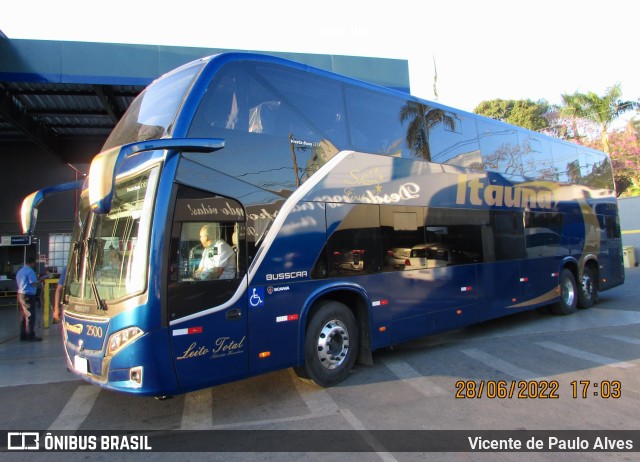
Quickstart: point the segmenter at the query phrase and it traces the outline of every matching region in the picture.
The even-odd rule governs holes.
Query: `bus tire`
[[[306,332],[304,349],[305,363],[303,367],[294,369],[298,376],[322,387],[330,387],[345,379],[353,367],[357,358],[359,337],[358,326],[355,316],[344,304],[334,301],[329,301],[323,303],[314,313],[308,325]]]
[[[592,307],[597,302],[598,298],[597,280],[595,273],[588,265],[583,271],[582,281],[579,288],[578,295],[578,307],[584,309]]]
[[[559,287],[560,289],[560,300],[552,306],[553,314],[564,315],[572,314],[577,310],[578,294],[578,288],[573,273],[567,269],[563,269],[561,274]]]

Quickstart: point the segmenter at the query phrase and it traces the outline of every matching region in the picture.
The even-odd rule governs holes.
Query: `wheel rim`
[[[576,294],[574,286],[569,279],[565,279],[562,284],[562,298],[566,306],[573,306]]]
[[[586,275],[584,275],[582,279],[582,289],[584,298],[588,300],[589,301],[591,301],[593,296],[593,282],[590,276]]]
[[[338,320],[333,319],[325,324],[318,337],[317,347],[318,357],[323,367],[327,369],[335,369],[344,363],[347,357],[349,346],[349,334],[345,324]]]

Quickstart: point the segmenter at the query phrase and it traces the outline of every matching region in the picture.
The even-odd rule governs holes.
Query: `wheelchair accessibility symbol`
[[[263,306],[265,297],[264,291],[264,287],[257,287],[251,289],[251,293],[249,296],[249,305],[255,308]]]

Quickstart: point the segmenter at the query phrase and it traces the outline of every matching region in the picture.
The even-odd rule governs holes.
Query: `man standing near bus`
[[[220,232],[212,225],[204,225],[200,231],[200,240],[204,248],[198,269],[195,272],[195,277],[202,280],[219,279],[234,279],[236,272],[236,255],[230,245],[220,238]]]
[[[37,305],[36,300],[37,288],[40,282],[39,278],[34,269],[37,260],[33,257],[27,257],[25,266],[17,272],[16,278],[18,289],[18,306],[20,321],[20,341],[41,341],[42,339],[35,336],[35,331],[36,311]]]

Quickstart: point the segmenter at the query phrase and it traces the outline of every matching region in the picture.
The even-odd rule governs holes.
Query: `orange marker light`
[[[269,357],[271,353],[269,352],[271,351],[264,351],[266,352],[262,352],[258,355],[261,359]]]
[[[386,326],[381,326],[379,329],[380,332],[385,332],[386,330]]]

